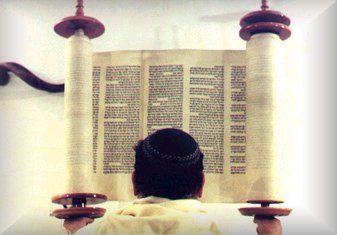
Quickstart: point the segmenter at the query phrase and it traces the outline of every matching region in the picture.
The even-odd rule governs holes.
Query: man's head
[[[202,189],[204,183],[203,164],[203,154],[200,150],[197,142],[188,134],[178,129],[163,129],[155,132],[143,140],[139,142],[135,148],[135,171],[133,175],[133,179],[135,195],[142,197],[150,196],[150,195],[172,199],[191,198],[201,197]]]

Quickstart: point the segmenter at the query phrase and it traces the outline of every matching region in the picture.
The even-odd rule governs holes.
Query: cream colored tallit
[[[114,214],[107,215],[100,223],[96,225],[96,230],[95,234],[142,234],[146,235],[159,234],[177,234],[181,235],[196,234],[200,235],[215,234],[221,234],[217,226],[213,221],[210,214],[207,213],[200,201],[191,199],[171,200],[155,197],[146,197],[148,198],[139,199],[135,201],[130,205]]]

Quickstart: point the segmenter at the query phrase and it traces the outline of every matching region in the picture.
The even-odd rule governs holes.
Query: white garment
[[[217,226],[213,221],[210,215],[206,211],[200,201],[192,199],[169,200],[169,199],[154,197],[149,197],[135,200],[132,204],[114,214],[106,215],[104,219],[98,224],[95,234],[116,234],[120,235],[127,234],[141,234],[145,235],[160,234],[178,234],[182,235],[195,234],[201,235],[214,234],[221,234]]]

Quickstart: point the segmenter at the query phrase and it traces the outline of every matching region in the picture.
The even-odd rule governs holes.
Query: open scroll
[[[246,170],[246,104],[246,80],[245,51],[176,50],[162,51],[124,51],[93,53],[93,75],[92,98],[93,116],[92,120],[93,130],[93,142],[92,175],[94,191],[107,195],[110,200],[133,200],[131,181],[131,174],[133,170],[134,153],[133,148],[138,140],[145,138],[148,134],[158,129],[168,127],[180,128],[188,132],[197,139],[205,155],[204,161],[206,178],[203,200],[207,202],[242,202],[246,201],[250,192],[252,181]],[[270,178],[273,179],[273,172],[269,170]],[[272,187],[260,190],[274,190]],[[276,185],[280,182],[270,182]]]

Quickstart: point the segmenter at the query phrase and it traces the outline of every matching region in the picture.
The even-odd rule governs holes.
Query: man
[[[202,235],[209,234],[221,234],[216,224],[198,199],[202,196],[203,188],[205,181],[205,176],[203,172],[203,154],[199,148],[198,143],[188,134],[178,129],[163,129],[153,133],[143,140],[139,142],[135,148],[135,170],[132,176],[134,194],[139,198],[130,205],[114,214],[107,215],[105,219],[97,227],[96,234],[144,234],[148,235],[153,234],[198,234]],[[281,227],[278,220],[268,220],[260,218],[255,218],[255,222],[259,225],[257,229],[259,234],[281,234]],[[93,223],[93,219],[87,218],[79,218],[81,219],[65,220],[64,227],[72,234],[89,223]]]

